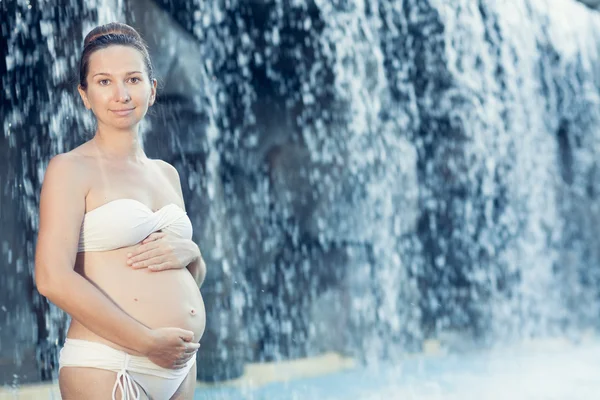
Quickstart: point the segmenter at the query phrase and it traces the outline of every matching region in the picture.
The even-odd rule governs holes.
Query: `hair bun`
[[[101,25],[95,28],[87,34],[84,40],[84,46],[86,46],[91,42],[103,36],[116,34],[117,35],[121,35],[128,36],[135,39],[137,41],[143,42],[142,38],[136,30],[130,26],[126,24],[118,22],[113,22],[103,25]]]

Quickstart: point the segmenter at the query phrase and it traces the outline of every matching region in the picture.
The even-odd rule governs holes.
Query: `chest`
[[[178,194],[174,186],[160,169],[147,165],[119,165],[101,164],[94,173],[86,201],[86,209],[91,209],[116,199],[126,198],[137,200],[154,210],[159,208],[168,203],[178,203]]]

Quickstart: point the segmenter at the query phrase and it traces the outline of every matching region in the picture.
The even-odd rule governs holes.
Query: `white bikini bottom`
[[[116,399],[117,390],[120,389],[122,400],[139,400],[142,390],[152,400],[166,400],[171,398],[186,377],[196,361],[196,357],[192,357],[183,369],[167,369],[159,366],[151,361],[147,357],[135,356],[100,343],[76,339],[66,339],[64,346],[60,351],[59,362],[59,370],[65,367],[79,367],[94,368],[113,371],[117,373],[117,377],[112,394],[112,400]]]

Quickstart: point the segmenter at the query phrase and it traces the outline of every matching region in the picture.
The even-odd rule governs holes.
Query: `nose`
[[[119,84],[117,85],[116,86],[116,97],[117,101],[124,103],[130,102],[131,98],[128,91],[126,86],[123,84]]]

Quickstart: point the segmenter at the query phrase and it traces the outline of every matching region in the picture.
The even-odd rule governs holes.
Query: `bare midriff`
[[[74,270],[90,281],[130,316],[151,329],[165,327],[176,327],[194,332],[194,341],[199,342],[205,328],[205,312],[204,303],[198,286],[190,272],[184,268],[153,272],[147,269],[134,269],[126,264],[127,256],[136,246],[109,251],[78,253]],[[132,350],[126,349],[91,332],[76,320],[72,320],[67,337],[103,343],[117,349],[126,351],[131,354],[135,354]]]

